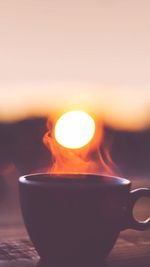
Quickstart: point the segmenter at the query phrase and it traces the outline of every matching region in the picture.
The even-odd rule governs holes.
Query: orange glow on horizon
[[[55,84],[43,86],[35,85],[31,87],[27,85],[20,90],[21,85],[18,89],[7,88],[1,92],[0,104],[1,108],[0,117],[0,121],[13,121],[31,117],[42,116],[51,118],[55,114],[60,114],[64,113],[68,110],[83,110],[90,111],[103,121],[103,123],[113,128],[132,131],[142,130],[150,126],[149,110],[150,102],[150,90],[146,89],[140,90],[125,88],[120,89],[118,88],[107,88],[96,85],[91,85],[71,83],[60,84]]]

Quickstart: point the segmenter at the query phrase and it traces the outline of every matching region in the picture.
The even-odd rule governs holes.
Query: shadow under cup
[[[20,196],[22,211],[25,223],[30,237],[34,245],[42,260],[50,265],[58,267],[63,266],[67,267],[74,266],[99,266],[103,261],[111,250],[121,230],[128,228],[143,230],[150,228],[150,220],[140,223],[133,218],[132,211],[136,200],[143,196],[150,196],[150,189],[138,189],[130,192],[131,182],[125,179],[114,177],[110,177],[91,174],[35,174],[21,177],[19,180]]]

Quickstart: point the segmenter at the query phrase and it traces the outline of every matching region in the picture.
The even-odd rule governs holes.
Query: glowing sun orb
[[[94,120],[90,115],[85,112],[81,111],[71,111],[62,115],[57,121],[55,126],[54,133],[56,139],[58,143],[64,147],[72,149],[77,149],[82,147],[86,145],[90,142],[94,135],[95,131],[95,124]]]

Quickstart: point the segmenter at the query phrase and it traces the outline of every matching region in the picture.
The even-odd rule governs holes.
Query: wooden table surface
[[[0,267],[35,267],[37,262],[39,258],[30,241],[23,223],[19,206],[18,195],[14,201],[13,195],[9,194],[8,200],[1,203],[0,208],[1,213],[0,222]],[[112,251],[107,260],[106,267],[150,267],[150,230],[142,232],[133,230],[126,230],[121,232],[119,237]],[[138,218],[145,218],[149,216],[150,210],[150,200],[146,199],[142,199],[137,205],[135,212]],[[146,179],[134,180],[133,188],[141,187],[150,187],[150,180]]]

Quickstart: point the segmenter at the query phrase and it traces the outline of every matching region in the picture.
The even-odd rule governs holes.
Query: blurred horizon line
[[[111,87],[101,86],[97,84],[75,83],[56,83],[54,84],[34,84],[30,85],[25,84],[21,86],[6,86],[1,90],[0,105],[0,121],[14,121],[26,117],[37,116],[52,117],[56,114],[61,114],[70,110],[83,110],[94,115],[94,116],[102,118],[102,122],[111,126],[111,127],[130,130],[140,130],[149,127],[150,123],[150,92],[149,88],[141,89],[132,87],[132,89],[128,87]]]

